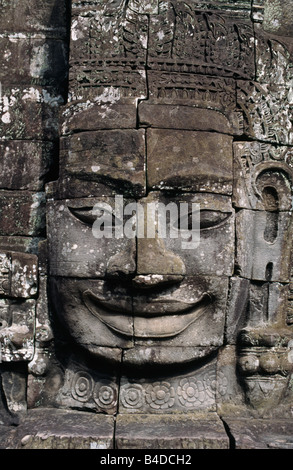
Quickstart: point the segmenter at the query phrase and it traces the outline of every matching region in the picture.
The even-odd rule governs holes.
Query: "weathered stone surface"
[[[133,416],[119,415],[117,419],[115,437],[116,447],[119,449],[219,449],[225,449],[229,448],[229,440],[226,434],[222,423],[216,414],[212,413],[196,415],[185,413],[183,415],[177,414],[173,416],[167,415],[154,416],[146,415]]]
[[[293,290],[292,275],[291,277],[291,281],[288,287],[288,296],[287,315],[287,319],[286,321],[288,325],[292,325],[293,323]]]
[[[188,373],[183,375],[169,376],[160,376],[155,379],[146,378],[144,379],[138,379],[122,377],[120,385],[119,404],[119,414],[135,413],[144,414],[164,414],[193,411],[216,411],[216,397],[219,390],[222,394],[226,393],[228,379],[223,374],[217,376],[215,360],[210,363],[192,374]]]
[[[30,410],[27,416],[19,426],[15,436],[8,448],[21,449],[113,449],[114,418],[108,416],[96,415],[92,413],[84,413],[77,411],[47,409],[43,408],[42,410]]]
[[[19,415],[23,414],[27,411],[26,390],[26,373],[24,368],[19,367],[18,369],[14,370],[5,370],[5,369],[1,371],[1,383],[3,391],[9,412],[13,415]]]
[[[292,183],[292,151],[291,147],[279,146],[257,142],[238,142],[233,144],[234,156],[234,175],[233,202],[237,208],[278,211],[289,211],[291,207],[290,198]]]
[[[117,413],[118,401],[118,396],[119,392],[117,378],[100,374],[96,374],[86,369],[82,370],[78,364],[71,364],[65,374],[65,381],[63,386],[59,391],[57,398],[58,405],[67,408],[78,408],[85,411],[89,410],[94,411],[97,413],[104,413],[109,415],[113,415]]]
[[[28,298],[36,295],[38,287],[38,263],[37,256],[32,254],[9,252],[0,253],[0,261],[1,283],[0,291],[2,295],[17,298]]]
[[[191,277],[187,276],[180,284],[176,283],[172,284],[161,292],[157,287],[157,291],[136,293],[133,298],[134,326],[135,346],[148,346],[150,350],[154,347],[166,348],[170,355],[169,362],[173,356],[174,362],[178,362],[177,351],[172,347],[185,347],[189,346],[204,347],[220,347],[223,343],[225,316],[224,312],[228,293],[228,279],[219,277]],[[155,358],[150,353],[150,361]],[[187,349],[187,361],[190,360]]]
[[[293,45],[292,41],[292,37],[280,37],[279,35],[275,36],[264,32],[263,29],[264,24],[260,25],[255,25],[255,30],[257,39],[256,44],[256,78],[258,82],[262,83],[287,86],[291,87],[292,71],[291,72],[292,58],[292,49]]]
[[[212,11],[213,5],[208,13],[198,10],[203,7],[190,2],[177,2],[171,5],[169,2],[161,11],[159,16],[152,16],[150,23],[149,46],[149,56],[148,65],[152,68],[191,72],[217,76],[239,76],[252,77],[254,72],[254,52],[253,48],[254,38],[251,21],[249,17],[249,11],[238,14],[234,10],[231,16],[231,11]],[[202,11],[210,7],[206,3]],[[212,28],[213,34],[209,34]]]
[[[42,191],[44,188],[44,182],[50,169],[56,150],[51,142],[11,141],[0,142],[0,186],[2,189]]]
[[[93,96],[93,100],[89,100],[85,102],[81,101],[77,101],[71,102],[62,108],[61,123],[61,132],[63,136],[78,131],[95,131],[98,129],[132,129],[136,128],[137,118],[137,110],[136,99],[121,98],[119,94],[109,90],[100,95]]]
[[[55,279],[51,278],[50,285],[50,298],[52,299],[54,312],[68,331],[73,339],[84,348],[92,353],[97,358],[104,357],[112,362],[120,362],[121,358],[121,352],[119,356],[119,348],[128,348],[133,346],[133,322],[131,308],[131,299],[127,291],[121,287],[115,288],[101,280],[83,280],[60,278]],[[127,336],[122,336],[123,329],[127,331]],[[121,310],[126,313],[119,314]]]
[[[87,12],[73,12],[71,31],[71,40],[70,57],[71,69],[69,74],[71,93],[71,100],[82,98],[86,100],[91,94],[91,87],[99,87],[99,96],[109,91],[113,87],[120,97],[127,97],[142,98],[146,96],[146,80],[145,71],[148,17],[144,15],[140,15],[130,10],[119,7],[105,15],[108,5],[95,5],[91,11],[86,8]]]
[[[239,331],[246,325],[248,313],[249,288],[250,284],[249,280],[234,276],[230,280],[228,303],[227,302],[226,321],[225,335],[227,344],[232,345],[236,343]]]
[[[37,237],[15,236],[0,236],[0,248],[1,252],[4,251],[9,251],[29,253],[36,254],[38,253],[38,245],[41,239],[41,238]]]
[[[129,8],[134,11],[141,14],[150,14],[155,15],[159,13],[159,1],[157,0],[145,1],[139,2],[136,0],[131,0],[129,4]]]
[[[170,104],[151,104],[146,101],[142,101],[139,105],[139,119],[140,125],[144,125],[156,128],[193,130],[206,131],[213,131],[226,134],[240,133],[240,129],[237,129],[237,118],[231,113],[230,120],[221,112],[198,107],[174,105]]]
[[[293,393],[293,323],[292,218],[293,147],[292,134],[292,47],[289,2],[258,0],[164,1],[154,0],[72,1],[70,12],[68,1],[21,2],[3,0],[0,9],[0,42],[4,51],[0,79],[3,85],[0,107],[0,216],[0,343],[1,347],[0,448],[203,448],[292,447],[287,420],[292,413]],[[12,426],[14,413],[20,415],[28,409],[19,426]],[[150,206],[163,212],[148,214]],[[48,202],[45,209],[44,183]],[[199,213],[199,227],[193,224]]]
[[[15,428],[16,427],[3,425],[1,423],[0,430],[0,449],[5,449],[9,448],[9,444],[11,438],[12,440],[15,432]]]
[[[91,181],[100,181],[104,184],[108,183],[110,187],[115,187],[119,195],[121,191],[132,192],[140,195],[145,193],[145,162],[146,158],[145,151],[145,139],[144,130],[117,130],[113,131],[102,131],[79,133],[71,137],[62,139],[60,156],[61,160],[60,171],[63,177],[68,175]]]
[[[119,212],[119,207],[114,198],[81,199],[49,202],[47,208],[49,236],[48,235],[50,266],[51,275],[78,277],[89,278],[100,278],[105,276],[107,269],[107,264],[113,256],[119,253],[127,252],[129,256],[128,264],[121,266],[120,270],[125,273],[134,271],[135,267],[132,262],[136,249],[132,239],[126,238],[115,238],[114,223],[117,223],[116,230],[122,228],[123,218]],[[96,230],[94,224],[98,224],[103,210],[108,214],[108,218],[106,230],[110,238],[98,238],[98,225]],[[125,199],[121,202],[125,205],[130,201]]]
[[[176,363],[181,363],[185,362],[187,363],[196,361],[208,356],[214,352],[217,348],[213,346],[209,347],[197,347],[183,346],[168,348],[161,347],[139,346],[138,345],[123,351],[122,362],[127,367],[132,367],[133,365],[141,367],[149,366],[151,360],[154,365],[161,367],[166,366],[172,367]]]
[[[1,361],[6,362],[28,361],[32,359],[34,351],[34,334],[35,312],[35,300],[15,301],[16,300],[1,299],[0,310],[1,323],[0,327],[1,351]]]
[[[20,3],[16,0],[13,0],[8,2],[4,1],[1,3],[0,12],[0,31],[11,33],[36,32],[53,35],[58,37],[65,36],[67,27],[67,21],[66,14],[68,14],[66,1],[45,0],[41,5],[35,0],[25,0]]]
[[[225,423],[226,419],[226,416],[237,417],[246,417],[251,416],[251,411],[247,409],[247,405],[245,403],[245,396],[241,381],[239,379],[239,375],[234,373],[236,369],[238,373],[237,365],[238,351],[237,345],[226,345],[221,348],[218,355],[217,368],[217,379],[219,384],[217,388],[216,398],[217,408],[217,413]],[[222,386],[224,382],[225,387]]]
[[[154,189],[164,189],[179,188],[186,191],[196,191],[213,192],[223,194],[231,194],[232,190],[231,186],[232,182],[232,141],[231,137],[222,134],[188,131],[177,131],[150,129],[147,132],[147,141],[148,155],[147,159],[148,187]]]
[[[194,346],[218,348],[222,344],[223,340],[225,317],[223,313],[228,289],[228,279],[215,278],[205,278],[200,285],[197,279],[189,278],[176,288],[171,287],[160,295],[153,293],[146,294],[138,292],[133,294],[133,300],[129,291],[125,290],[119,283],[113,288],[107,281],[93,280],[75,280],[58,278],[51,284],[51,297],[53,301],[56,314],[60,314],[72,336],[87,349],[98,355],[103,353],[108,358],[110,352],[99,350],[98,346],[132,347],[133,335],[137,346],[159,347]],[[178,357],[176,349],[172,353],[172,347],[168,353],[168,348],[163,354],[169,355],[176,362],[185,356],[181,353]],[[190,362],[190,355],[186,349],[187,356],[184,361]],[[211,295],[214,300],[207,300]],[[73,310],[79,313],[73,314]]]
[[[146,104],[181,106],[193,106],[207,110],[214,110],[219,112],[226,116],[235,131],[242,128],[243,124],[241,114],[236,108],[236,83],[234,79],[223,77],[212,77],[200,74],[193,73],[197,69],[193,63],[187,65],[182,62],[171,65],[169,60],[168,63],[160,62],[158,65],[159,70],[149,70],[148,75],[149,99]],[[180,69],[176,70],[176,65]]]
[[[263,27],[265,31],[282,36],[293,36],[293,29],[292,2],[289,0],[282,1],[276,0],[268,1],[270,0],[265,0],[264,9],[264,18]]]
[[[58,137],[58,115],[59,107],[63,102],[63,98],[52,88],[42,88],[39,86],[18,87],[20,86],[11,87],[5,86],[2,90],[2,99],[0,105],[0,112],[1,120],[0,124],[1,140],[50,140]]]
[[[145,275],[151,274],[164,275],[231,275],[234,268],[234,211],[232,207],[230,198],[224,195],[200,194],[189,193],[177,195],[157,192],[150,192],[147,198],[143,198],[139,201],[144,210],[145,218],[144,236],[137,239],[137,273]],[[184,207],[188,208],[188,229],[184,228],[183,224],[187,216],[184,212]],[[200,209],[198,227],[195,220],[189,220],[194,217]],[[149,227],[156,227],[155,235],[149,234]],[[156,211],[150,210],[152,203]],[[179,227],[178,232],[173,231],[177,228],[177,223]],[[220,258],[217,253],[221,253]]]
[[[244,114],[244,134],[253,139],[285,145],[292,145],[292,92],[289,86],[274,84],[276,83],[259,84],[255,82],[243,81],[237,81],[237,101]]]
[[[4,236],[30,236],[35,237],[41,234],[45,227],[45,196],[43,192],[17,191],[0,190],[0,209],[1,221],[0,234]]]
[[[22,85],[26,86],[31,85],[51,86],[52,85],[60,87],[64,81],[67,75],[67,67],[66,63],[67,57],[66,42],[45,38],[44,39],[3,37],[0,36],[0,46],[3,51],[3,58],[1,62],[1,67],[0,78],[2,85],[14,86],[18,86]]]
[[[284,282],[289,281],[290,273],[290,259],[291,253],[287,241],[291,236],[291,214],[286,212],[252,211],[244,209],[239,211],[236,217],[237,257],[237,265],[242,276],[250,279],[264,281],[275,281]]]
[[[37,408],[40,409],[48,407],[51,408],[59,407],[57,400],[57,396],[64,383],[64,372],[56,359],[52,348],[45,349],[36,347],[33,358],[28,364],[27,387],[26,391],[27,393],[27,405],[28,409],[33,409]]]
[[[235,449],[292,449],[293,444],[292,439],[292,419],[275,420],[243,419],[235,419],[231,418],[225,420],[235,441]]]
[[[82,198],[93,198],[99,196],[103,196],[113,197],[118,193],[115,185],[110,187],[106,180],[105,183],[97,181],[90,181],[72,176],[66,176],[61,180],[53,181],[47,184],[45,188],[47,198],[49,201],[53,199],[58,200]],[[131,192],[133,189],[130,184],[125,195],[132,197],[136,196]]]

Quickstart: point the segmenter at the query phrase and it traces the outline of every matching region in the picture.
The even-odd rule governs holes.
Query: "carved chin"
[[[177,301],[173,299],[160,301],[159,299],[141,307],[141,312],[133,312],[132,306],[128,305],[114,304],[96,295],[90,290],[85,290],[82,295],[83,301],[90,312],[111,330],[128,337],[144,338],[171,338],[181,333],[204,314],[212,304],[212,300],[209,294],[203,293],[200,298],[193,302],[189,302]],[[133,302],[135,309],[135,298]]]

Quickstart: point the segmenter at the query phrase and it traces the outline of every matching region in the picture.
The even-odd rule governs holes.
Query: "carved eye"
[[[109,210],[102,206],[100,208],[98,204],[93,207],[74,208],[68,207],[71,213],[79,220],[89,226],[92,226],[96,220],[103,218],[103,226],[111,226],[113,227],[122,224],[121,220],[116,217],[113,213],[109,206]]]
[[[227,213],[218,211],[208,210],[203,210],[201,211],[200,212],[200,228],[201,230],[205,230],[215,228],[217,228],[225,223],[231,215],[231,213]]]
[[[209,210],[200,210],[200,230],[206,230],[219,227],[220,226],[227,221],[231,214],[232,213],[226,213],[217,211]],[[178,229],[185,229],[192,230],[193,226],[193,217],[195,214],[195,212],[191,212],[187,215],[182,217],[181,216],[178,222]]]

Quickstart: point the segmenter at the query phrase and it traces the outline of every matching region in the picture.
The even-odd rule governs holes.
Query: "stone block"
[[[195,73],[202,68],[192,61],[182,60],[178,63],[172,63],[171,59],[166,62],[162,61],[156,62],[149,58],[148,64],[150,68],[148,72],[149,104],[158,105],[168,105],[173,106],[173,108],[166,107],[165,110],[172,109],[177,106],[190,108],[192,106],[206,110],[211,110],[223,114],[230,123],[236,133],[241,132],[243,125],[241,115],[241,111],[236,110],[236,85],[235,80],[227,77],[212,77],[199,73]],[[215,125],[215,118],[212,119]],[[151,117],[154,121],[155,116]],[[220,119],[225,122],[223,117]],[[142,102],[140,106],[144,107]],[[210,113],[214,115],[218,113]]]
[[[93,411],[104,414],[113,415],[117,413],[118,401],[118,394],[119,394],[117,378],[111,376],[94,373],[85,369],[81,369],[79,365],[71,366],[65,371],[65,381],[63,387],[58,391],[57,402],[60,406],[68,408],[79,409],[85,411]]]
[[[207,192],[212,192],[222,194],[232,194],[232,137],[222,134],[181,130],[179,131],[160,129],[147,129],[147,163],[148,187],[152,189],[170,189],[174,188],[186,191]]]
[[[142,368],[146,367],[159,368],[157,367],[172,368],[176,364],[188,363],[197,361],[203,358],[210,356],[217,348],[213,346],[209,347],[204,347],[182,346],[169,348],[165,348],[159,345],[151,347],[147,346],[141,346],[135,345],[134,347],[123,350],[122,363],[127,367],[133,367],[133,366]]]
[[[43,231],[45,227],[45,196],[43,192],[18,191],[0,190],[0,206],[1,222],[0,235],[5,236],[29,236],[34,237],[40,235]]]
[[[233,202],[237,208],[241,208],[259,210],[290,211],[291,200],[292,172],[292,151],[290,147],[272,145],[268,143],[250,142],[237,142],[233,144],[234,156]],[[274,205],[272,207],[272,201],[274,201]]]
[[[88,278],[104,278],[107,271],[107,265],[114,256],[122,254],[125,262],[119,269],[126,275],[134,271],[135,247],[134,240],[126,237],[117,238],[115,230],[119,230],[118,237],[123,221],[119,209],[120,205],[112,198],[91,198],[57,201],[49,201],[47,209],[49,254],[50,264],[50,274],[58,276]],[[106,224],[105,233],[97,234],[100,222]],[[107,220],[101,219],[104,209],[106,212]],[[131,200],[123,199],[123,207]]]
[[[184,413],[184,414],[153,416],[155,415],[141,415],[137,416],[125,415],[118,415],[116,424],[115,443],[117,449],[222,449],[229,449],[229,440],[227,436],[222,422],[215,413],[200,414],[197,416],[193,414]]]
[[[237,259],[237,263],[241,276],[254,280],[288,282],[290,275],[290,252],[291,248],[287,241],[292,231],[291,216],[289,212],[252,211],[244,209],[239,211],[236,217]]]
[[[62,0],[57,2],[54,0],[44,0],[40,6],[38,0],[25,0],[20,3],[18,0],[11,0],[10,2],[1,2],[0,13],[0,32],[15,33],[41,33],[55,37],[63,37],[66,35],[67,25],[67,13],[68,13],[66,1]]]
[[[211,361],[210,363],[196,370],[192,373],[188,372],[184,374],[181,372],[179,376],[158,375],[154,378],[145,378],[143,379],[122,377],[120,383],[119,406],[119,414],[158,414],[188,413],[190,411],[215,411],[217,394],[219,390],[225,395],[227,387],[227,379],[222,372],[218,377],[216,369],[216,361]]]
[[[4,299],[1,299],[0,310],[1,325],[0,329],[1,349],[0,353],[2,362],[11,362],[28,361],[32,359],[34,352],[34,336],[35,314],[35,300],[24,300],[20,301]]]
[[[0,251],[10,251],[27,253],[38,254],[38,245],[41,239],[37,237],[17,236],[0,236]]]
[[[23,414],[27,411],[26,392],[26,373],[23,367],[18,367],[12,371],[10,370],[5,370],[5,369],[1,371],[1,380],[2,388],[5,398],[9,412],[13,415],[19,415]]]
[[[227,344],[236,344],[238,335],[241,330],[247,323],[248,310],[249,289],[250,283],[248,279],[244,279],[239,277],[231,277],[230,281],[229,292],[229,296],[227,305],[226,322],[225,334],[226,338]]]
[[[64,379],[64,372],[54,356],[54,351],[52,349],[41,349],[37,347],[32,360],[28,363],[27,386],[27,405],[28,409],[44,408],[49,407],[55,408],[60,406],[57,402],[57,396],[63,385]]]
[[[52,39],[18,38],[0,37],[0,46],[3,51],[3,56],[1,65],[0,78],[2,86],[27,86],[31,85],[50,86],[60,86],[65,81],[67,74],[67,56],[66,43],[60,40]]]
[[[114,418],[109,416],[99,415],[70,410],[61,410],[49,408],[29,410],[26,417],[21,423],[13,440],[11,448],[18,449],[113,449],[114,422]]]
[[[284,328],[286,324],[286,315],[288,306],[289,286],[288,284],[282,284],[277,282],[269,283],[265,282],[259,283],[253,282],[250,283],[249,304],[249,308],[247,312],[248,326],[253,327],[258,327],[268,323],[272,325],[278,325]]]
[[[79,131],[83,132],[90,131],[95,131],[99,129],[117,129],[121,128],[126,129],[132,129],[136,128],[137,120],[137,112],[136,99],[131,99],[121,98],[119,94],[115,95],[115,93],[109,91],[102,94],[97,94],[90,100],[77,100],[69,103],[62,108],[61,121],[61,134],[64,135]]]
[[[146,101],[142,101],[139,105],[139,123],[142,125],[156,128],[171,129],[193,130],[213,132],[217,132],[225,134],[236,134],[241,132],[236,124],[237,120],[233,113],[229,116],[230,120],[228,118],[223,112],[204,108],[186,105],[186,106],[175,104],[160,104],[150,103]]]
[[[244,392],[242,388],[242,383],[237,373],[238,369],[237,360],[239,356],[238,347],[235,345],[225,345],[220,349],[217,360],[217,376],[218,384],[216,396],[217,408],[217,413],[225,423],[225,417],[228,416],[234,417],[239,416],[244,417],[249,416],[249,411],[246,406]]]
[[[58,137],[58,116],[59,108],[63,102],[63,98],[53,89],[48,87],[47,89],[36,86],[20,87],[11,87],[5,86],[2,90],[2,99],[0,105],[0,115],[1,119],[0,124],[1,140],[5,141],[10,140],[51,140]]]
[[[292,4],[290,0],[286,0],[281,2],[278,0],[265,0],[264,7],[264,15],[263,26],[264,30],[270,33],[279,35],[280,36],[292,36],[293,32],[293,26],[292,28],[293,21],[292,8]]]
[[[230,198],[224,195],[187,193],[178,195],[172,194],[168,195],[157,192],[150,192],[147,198],[142,198],[139,202],[144,210],[144,232],[141,238],[138,230],[137,249],[137,274],[142,275],[198,275],[219,276],[232,275],[234,268],[234,211],[232,207]],[[155,234],[150,233],[153,227],[156,227]],[[138,228],[142,225],[138,215]],[[188,228],[184,227],[184,223],[188,221]],[[199,221],[194,219],[198,216]]]
[[[57,200],[72,199],[83,198],[92,198],[97,197],[97,195],[103,196],[114,197],[117,192],[116,188],[108,185],[99,181],[90,181],[83,179],[75,177],[68,176],[46,184],[45,188],[47,197],[48,200],[52,199]],[[125,190],[125,195],[131,197],[135,197],[135,194],[131,193],[131,188],[130,185],[128,189],[130,194]]]
[[[16,141],[8,141],[6,142],[0,142],[0,187],[3,189],[41,191],[44,189],[44,183],[50,169],[54,155],[55,150],[54,145],[50,142]]]
[[[261,419],[254,419],[250,418],[246,419],[237,418],[239,419],[230,418],[225,420],[235,441],[235,449],[293,449],[292,432],[292,420],[288,419],[279,420]]]
[[[38,260],[36,255],[24,253],[6,252],[2,252],[0,255],[0,261],[1,283],[0,291],[2,295],[14,298],[28,298],[36,295],[38,290]]]
[[[146,185],[145,164],[146,157],[145,152],[145,139],[144,130],[105,130],[107,131],[86,132],[77,134],[61,140],[60,168],[61,175],[75,177],[89,181],[96,181],[116,188],[118,195],[126,191],[138,194],[144,194]],[[97,196],[102,194],[97,192]]]

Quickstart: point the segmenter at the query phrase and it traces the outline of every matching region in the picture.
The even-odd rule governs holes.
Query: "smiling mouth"
[[[171,338],[181,333],[190,325],[202,316],[212,304],[212,299],[209,293],[204,293],[195,301],[183,301],[170,298],[154,299],[150,302],[146,303],[139,303],[138,299],[134,298],[132,303],[129,299],[122,302],[109,299],[102,296],[94,294],[91,290],[87,290],[82,293],[84,303],[90,312],[110,329],[117,333],[121,334],[128,337],[136,337],[137,339],[156,338]]]

